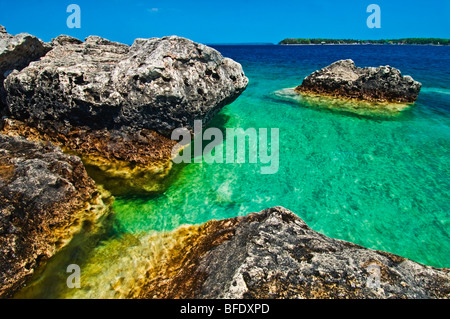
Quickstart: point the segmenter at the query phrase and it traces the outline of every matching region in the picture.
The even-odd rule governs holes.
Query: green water
[[[292,210],[302,218],[314,229],[331,237],[347,240],[371,248],[392,252],[426,264],[438,266],[449,266],[449,206],[450,167],[448,163],[450,156],[448,126],[433,124],[430,119],[414,119],[408,114],[397,120],[377,120],[361,118],[304,108],[299,105],[282,104],[265,96],[258,97],[258,92],[264,88],[251,86],[238,101],[222,110],[222,114],[229,117],[225,127],[280,127],[280,166],[277,174],[263,176],[260,172],[260,164],[191,164],[183,168],[176,182],[162,195],[154,199],[138,198],[117,198],[114,206],[122,231],[135,233],[152,230],[171,230],[183,224],[197,224],[213,219],[222,219],[246,214],[274,206],[283,206]]]
[[[223,109],[214,123],[223,128],[280,128],[280,157],[278,174],[262,175],[259,168],[267,164],[190,164],[182,168],[176,181],[164,194],[155,198],[118,198],[114,206],[122,231],[134,233],[152,230],[171,230],[183,224],[197,224],[213,219],[222,219],[259,211],[272,206],[283,206],[295,212],[314,229],[331,237],[347,240],[367,247],[395,253],[422,263],[439,267],[450,267],[450,217],[450,117],[438,115],[428,104],[448,100],[449,89],[424,87],[416,104],[399,115],[392,117],[360,116],[309,107],[293,99],[280,98],[276,92],[299,84],[299,73],[268,65],[250,64],[245,70],[250,79],[249,87],[238,100]]]

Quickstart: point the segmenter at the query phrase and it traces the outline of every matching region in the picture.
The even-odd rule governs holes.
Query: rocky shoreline
[[[0,297],[10,297],[22,286],[37,267],[63,248],[80,229],[89,222],[94,228],[100,218],[109,213],[112,198],[106,191],[97,187],[92,179],[88,175],[79,157],[64,154],[61,149],[48,143],[32,142],[20,137],[10,137],[0,134],[0,292]]]
[[[23,135],[38,140],[50,141],[79,156],[95,173],[95,179],[117,195],[146,192],[157,193],[164,190],[159,188],[171,169],[171,150],[175,143],[169,139],[173,129],[184,126],[192,131],[194,120],[202,120],[205,125],[225,105],[230,103],[244,91],[248,82],[240,65],[228,58],[224,58],[214,49],[177,36],[148,39],[138,39],[130,46],[114,42],[95,36],[88,37],[85,42],[66,36],[59,36],[48,44],[52,49],[39,60],[20,70],[12,70],[4,82],[8,117],[14,120],[3,124],[3,133]]]
[[[292,212],[282,207],[274,207],[260,212],[220,221],[214,220],[199,226],[193,226],[189,229],[182,228],[173,237],[178,237],[181,244],[168,253],[169,257],[163,269],[158,268],[149,270],[145,277],[147,281],[140,287],[139,298],[201,298],[300,299],[308,298],[319,299],[421,298],[450,298],[450,269],[438,269],[420,264],[394,254],[368,249],[352,243],[330,238],[313,230],[300,218]],[[372,269],[379,269],[379,280],[370,281],[377,274]]]
[[[248,81],[240,65],[211,48],[176,36],[136,40],[131,47],[92,35],[84,41],[61,35],[48,44],[28,34],[11,36],[0,25],[0,110],[3,117],[0,128],[0,298],[9,298],[20,290],[37,268],[61,250],[86,225],[96,228],[97,221],[111,213],[112,195],[165,192],[164,184],[172,168],[171,150],[175,142],[169,139],[174,128],[185,127],[192,131],[194,120],[202,120],[205,125],[226,105],[232,102],[246,89]],[[165,236],[176,239],[169,253],[162,256],[164,262],[147,269],[139,284],[129,287],[120,281],[110,284],[114,294],[135,298],[449,298],[449,271],[425,266],[395,255],[374,251],[349,243],[329,238],[312,230],[295,214],[281,207],[275,207],[261,212],[221,221],[211,221],[199,226],[185,227]],[[399,88],[378,95],[378,88],[357,93],[353,88],[359,80],[352,78],[363,72],[347,61],[331,68],[333,73],[345,65],[344,76],[332,83],[346,83],[345,92],[355,97],[399,100],[396,94],[410,85],[404,101],[416,98],[421,85],[390,68],[369,71],[377,80],[380,74],[385,74],[390,82],[392,77],[398,80]],[[305,81],[299,91],[341,95],[343,89],[317,89],[320,72]],[[381,286],[374,290],[366,288],[367,266],[375,263],[381,270]]]
[[[0,185],[1,208],[0,215],[0,247],[2,251],[0,262],[0,297],[10,297],[20,288],[39,266],[63,248],[88,220],[95,226],[96,220],[109,213],[113,199],[109,193],[116,195],[145,193],[149,194],[160,193],[165,190],[165,181],[172,167],[172,148],[176,142],[169,139],[172,129],[184,127],[192,131],[194,120],[202,120],[206,125],[222,107],[236,99],[246,88],[248,81],[240,65],[211,48],[177,36],[148,39],[138,39],[130,46],[114,42],[95,36],[88,37],[84,42],[68,36],[59,36],[48,44],[29,34],[10,35],[0,26],[0,93],[1,101],[0,150],[1,154]]]

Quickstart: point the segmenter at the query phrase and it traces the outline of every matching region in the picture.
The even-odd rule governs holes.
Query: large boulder
[[[78,155],[82,160],[90,177],[116,195],[162,193],[170,184],[169,174],[173,164],[171,157],[172,149],[177,143],[151,130],[143,129],[136,132],[113,129],[92,129],[86,126],[80,127],[74,126],[64,123],[55,122],[50,125],[46,122],[29,125],[23,121],[7,118],[0,123],[2,128],[0,132],[12,136],[22,136],[35,141],[44,140],[61,147],[64,151]]]
[[[122,291],[135,292],[139,298],[323,298],[450,298],[450,269],[438,269],[424,265],[390,253],[368,249],[352,243],[327,237],[311,229],[305,222],[292,212],[282,207],[274,207],[260,212],[241,217],[218,221],[210,221],[203,225],[179,229],[171,238],[178,238],[179,243],[165,254],[170,257],[164,260],[164,268],[159,267],[151,268],[140,287],[122,287]]]
[[[14,36],[7,33],[5,28],[0,25],[0,111],[4,112],[4,108],[6,100],[5,92],[3,87],[3,83],[7,75],[14,70],[20,70],[29,65],[29,62],[37,60],[46,54],[50,50],[50,46],[45,44],[39,39],[27,33],[22,33]]]
[[[83,223],[88,221],[92,224],[96,224],[100,218],[108,212],[111,199],[107,193],[96,188],[92,179],[88,177],[81,160],[77,157],[64,154],[61,149],[48,143],[32,142],[19,137],[11,137],[0,134],[0,298],[11,297],[24,283],[40,264],[52,256],[68,243],[77,232],[81,230]]]
[[[64,36],[53,40],[53,49],[42,59],[19,72],[14,72],[8,76],[5,85],[8,94],[7,103],[12,116],[16,119],[37,122],[48,120],[93,128],[124,129],[150,129],[168,137],[175,128],[184,127],[192,128],[195,120],[202,120],[206,123],[225,105],[237,98],[247,86],[248,80],[245,76],[240,65],[211,48],[184,38],[174,36],[161,38],[138,39],[130,46],[114,42],[95,36],[89,36],[84,43]]]
[[[187,39],[174,36],[161,38],[137,39],[132,46],[114,42],[95,36],[88,37],[85,42],[68,36],[59,36],[51,42],[52,50],[38,62],[32,62],[25,70],[12,72],[6,79],[7,101],[11,119],[4,123],[3,132],[49,141],[81,157],[96,180],[118,195],[141,192],[159,193],[166,188],[168,174],[172,166],[171,151],[176,142],[170,140],[172,130],[184,126],[192,131],[194,120],[202,120],[205,124],[225,105],[237,98],[247,86],[248,81],[243,72],[241,65],[223,56],[214,49]]]
[[[407,103],[413,103],[417,98],[421,88],[421,83],[415,81],[409,76],[402,76],[401,72],[397,69],[389,66],[371,67],[362,68],[356,67],[354,62],[351,59],[338,61],[320,70],[316,71],[304,79],[302,84],[295,89],[298,93],[306,93],[324,95],[376,102]]]

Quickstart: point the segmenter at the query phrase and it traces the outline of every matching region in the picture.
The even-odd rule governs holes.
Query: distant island
[[[355,44],[365,44],[388,45],[449,45],[449,39],[437,38],[415,38],[393,39],[367,40],[341,39],[322,39],[318,38],[314,39],[298,38],[287,38],[278,43],[281,45],[312,45],[329,44],[333,44],[337,45],[348,44],[354,45]]]

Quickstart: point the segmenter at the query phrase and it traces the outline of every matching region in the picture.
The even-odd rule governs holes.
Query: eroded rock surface
[[[7,75],[14,70],[20,70],[29,65],[30,62],[37,60],[46,54],[50,50],[50,46],[45,44],[39,39],[29,34],[23,33],[14,36],[7,33],[6,29],[0,25],[0,110],[3,114],[6,100],[5,92],[3,87],[3,83]]]
[[[173,129],[181,127],[193,128],[194,120],[202,120],[206,123],[225,105],[237,98],[247,86],[248,80],[245,76],[240,65],[230,59],[222,57],[220,53],[213,49],[186,39],[174,36],[161,38],[138,39],[130,46],[114,42],[95,36],[91,36],[81,43],[75,39],[65,36],[52,40],[53,48],[41,61],[33,63],[21,71],[10,74],[4,84],[8,93],[7,100],[10,112],[15,119],[39,122],[50,120],[62,123],[67,122],[75,126],[86,126],[96,129],[151,129],[169,137]]]
[[[41,262],[46,260],[52,256],[69,242],[74,234],[80,230],[84,222],[90,222],[94,225],[107,211],[111,200],[106,193],[98,190],[93,181],[87,174],[81,160],[77,157],[64,154],[61,149],[48,143],[33,142],[19,137],[11,137],[0,134],[0,297],[10,297],[26,280],[34,271]]]
[[[190,231],[185,228],[178,230],[185,235],[180,245],[168,252],[170,259],[166,260],[163,268],[153,269],[147,273],[147,281],[138,297],[145,298],[448,298],[450,294],[450,276],[449,269],[438,269],[420,264],[399,256],[384,252],[368,249],[349,242],[330,238],[313,230],[300,218],[285,208],[276,207],[246,216],[218,221],[211,221],[201,226],[194,226]],[[378,283],[376,279],[377,271],[380,275]]]
[[[89,174],[98,184],[103,185],[115,195],[123,195],[143,193],[162,193],[168,185],[167,179],[173,164],[171,158],[172,147],[177,143],[151,130],[145,129],[133,132],[111,129],[102,129],[94,130],[86,126],[78,127],[56,123],[50,126],[44,124],[28,125],[22,121],[11,119],[4,119],[1,124],[3,133],[10,136],[22,136],[35,141],[44,140],[61,147],[64,151],[78,155],[82,160]]]
[[[140,192],[160,192],[172,166],[171,151],[176,142],[170,140],[172,130],[181,127],[192,129],[194,120],[202,120],[205,124],[225,105],[237,98],[247,86],[248,81],[243,72],[241,65],[223,56],[214,49],[177,36],[147,39],[137,39],[131,47],[95,36],[88,37],[85,42],[68,36],[59,36],[51,42],[52,50],[38,62],[34,62],[21,71],[15,71],[8,76],[5,82],[8,107],[12,121],[3,124],[3,132],[11,135],[15,134],[36,140],[50,141],[80,156],[85,164],[91,167],[97,181],[118,195]]]
[[[421,83],[415,81],[409,76],[402,76],[401,72],[397,69],[389,66],[371,67],[362,68],[356,67],[354,62],[349,59],[338,61],[320,70],[316,71],[304,79],[302,84],[296,88],[296,92],[326,95],[376,102],[411,103],[416,100],[421,88]]]

